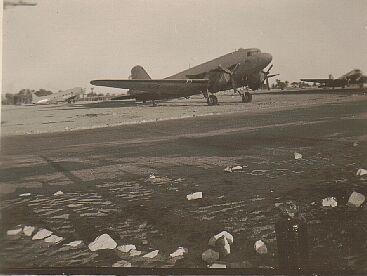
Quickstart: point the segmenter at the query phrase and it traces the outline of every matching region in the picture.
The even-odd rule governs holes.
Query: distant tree
[[[39,97],[51,95],[53,92],[45,89],[39,89],[39,90],[34,92],[36,96],[37,95]]]

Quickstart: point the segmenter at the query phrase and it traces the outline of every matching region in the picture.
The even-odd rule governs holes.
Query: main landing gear
[[[209,106],[218,105],[218,100],[216,96],[212,94],[208,96],[207,99],[207,103]]]
[[[252,101],[252,94],[247,91],[243,94],[241,94],[242,102],[244,103],[248,103]]]

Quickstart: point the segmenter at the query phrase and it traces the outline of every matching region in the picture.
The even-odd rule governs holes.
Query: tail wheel
[[[244,103],[248,103],[252,101],[252,94],[248,92],[245,92],[242,96],[242,102]]]
[[[218,104],[218,100],[216,96],[214,95],[209,95],[207,99],[207,104],[210,106],[216,105]]]

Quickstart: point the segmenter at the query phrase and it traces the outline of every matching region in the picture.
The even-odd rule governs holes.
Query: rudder
[[[151,79],[151,78],[143,67],[139,65],[135,65],[131,70],[130,80],[131,79],[140,79],[142,80],[147,79]]]

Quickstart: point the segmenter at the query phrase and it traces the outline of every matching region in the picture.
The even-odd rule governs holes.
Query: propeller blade
[[[273,64],[271,64],[271,65],[267,71],[268,74],[273,67]]]
[[[269,75],[265,78],[269,78],[280,75],[281,74],[275,74],[271,75]]]
[[[266,81],[267,89],[270,90],[269,80],[268,79],[270,78],[266,78]]]

